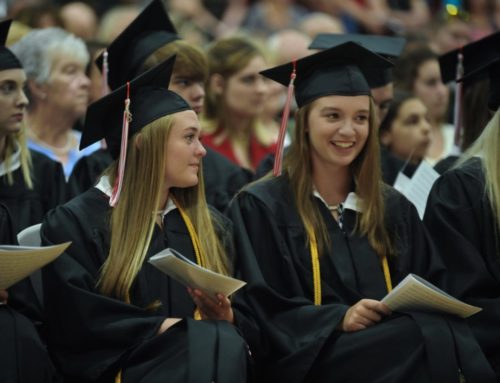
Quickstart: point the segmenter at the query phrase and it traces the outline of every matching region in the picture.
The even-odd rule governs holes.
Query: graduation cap
[[[442,80],[445,83],[457,80],[456,73],[456,69],[459,63],[459,54],[463,54],[463,75],[459,77],[467,76],[467,80],[473,81],[487,77],[488,73],[480,69],[490,63],[500,58],[500,32],[496,32],[481,39],[466,45],[458,49],[453,50],[439,57],[439,62]]]
[[[403,50],[407,39],[400,37],[381,36],[375,35],[351,34],[339,34],[323,33],[316,36],[310,45],[308,49],[318,49],[322,50],[334,47],[349,41],[354,42],[375,53],[389,60],[398,58]],[[371,79],[369,83],[371,88],[378,88],[386,85],[393,81],[392,73],[392,69],[388,68],[377,75],[369,76]]]
[[[9,31],[12,22],[11,19],[0,21],[0,70],[17,69],[23,69],[22,65],[18,59],[5,45]]]
[[[497,85],[500,80],[500,32],[496,32],[484,38],[468,44],[461,48],[449,52],[439,57],[439,61],[442,78],[445,83],[453,80],[457,80],[458,94],[461,89],[461,83],[469,84],[488,77],[490,81],[489,100],[488,105],[490,109],[495,110],[500,106],[500,90]]]
[[[288,87],[288,96],[283,113],[275,158],[274,174],[278,176],[281,172],[281,166],[284,136],[289,110],[290,99],[294,90],[297,106],[302,107],[321,97],[331,95],[353,96],[364,95],[370,95],[370,83],[393,65],[390,61],[353,42],[347,42],[334,47],[305,57],[299,60],[262,71],[260,74]]]
[[[500,56],[488,62],[484,62],[484,64],[477,68],[473,70],[468,74],[465,74],[465,76],[458,80],[459,82],[466,81],[476,81],[476,79],[488,77],[489,79],[489,93],[488,108],[495,111],[499,108],[500,104]]]
[[[153,0],[132,22],[110,45],[107,50],[107,67],[104,53],[99,56],[96,60],[96,64],[103,74],[107,75],[109,87],[113,90],[129,81],[137,75],[140,68],[149,55],[167,43],[180,39],[160,0]]]
[[[126,152],[128,139],[148,124],[164,116],[191,109],[185,100],[177,94],[167,89],[175,61],[175,55],[93,103],[88,107],[80,145],[80,150],[100,140],[105,139],[112,157],[119,160],[118,175],[110,201],[111,207],[116,204],[120,194],[126,159]]]

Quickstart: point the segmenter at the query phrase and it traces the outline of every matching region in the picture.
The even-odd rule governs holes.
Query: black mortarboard
[[[112,90],[117,88],[138,75],[141,66],[147,58],[150,55],[159,48],[164,45],[175,40],[180,39],[160,0],[153,0],[132,22],[110,45],[107,50],[108,54],[108,82],[109,86]],[[103,53],[96,60],[97,65],[102,71],[103,63]]]
[[[370,95],[370,84],[386,70],[394,65],[390,61],[353,42],[347,42],[337,46],[305,57],[296,61],[295,97],[299,108],[319,97],[330,95],[344,95],[348,96],[363,95]],[[261,74],[286,86],[289,86],[290,78],[295,63],[288,63],[260,72]]]
[[[500,107],[500,57],[496,58],[498,59],[493,59],[489,62],[485,62],[483,66],[481,66],[462,77],[459,81],[476,81],[476,79],[487,77],[489,78],[489,93],[488,108],[495,111]]]
[[[458,59],[459,52],[462,54],[463,75],[459,77],[459,82],[472,83],[484,78],[489,78],[490,82],[490,95],[489,105],[490,109],[495,110],[500,106],[500,89],[497,84],[500,84],[500,32],[497,32],[484,38],[447,53],[439,57],[439,61],[441,73],[444,82],[448,82],[456,79]]]
[[[442,55],[439,57],[439,61],[442,80],[445,83],[456,80],[456,75],[458,60],[458,54],[462,52],[463,58],[463,72],[470,80],[478,79],[482,76],[486,78],[487,72],[477,71],[478,68],[483,67],[490,62],[500,59],[500,32],[496,32],[488,36]],[[474,77],[468,76],[473,72],[477,73]]]
[[[131,81],[128,88],[126,84],[91,104],[88,108],[80,144],[80,150],[104,138],[114,159],[118,158],[120,151],[120,147],[122,132],[124,104],[129,92],[130,98],[130,112],[132,117],[129,127],[128,137],[141,130],[144,126],[161,117],[185,110],[192,109],[185,100],[175,93],[167,89],[175,61],[175,55]]]
[[[22,65],[18,59],[9,49],[5,47],[5,45],[9,31],[12,20],[8,19],[9,20],[4,20],[0,22],[0,70],[17,69],[21,69]]]
[[[361,95],[371,95],[370,83],[384,71],[393,66],[391,62],[367,49],[353,42],[347,42],[335,47],[307,56],[296,61],[268,69],[259,73],[288,87],[288,94],[283,113],[276,149],[273,173],[276,177],[281,174],[285,132],[288,119],[292,85],[293,84],[296,102],[299,108],[310,103],[320,97],[332,95],[354,96]]]
[[[357,34],[338,34],[324,33],[316,36],[310,45],[308,49],[328,49],[350,41],[354,42],[375,53],[387,59],[395,59],[400,55],[406,43],[406,39],[401,37],[382,36]],[[384,86],[393,81],[392,74],[392,69],[388,68],[377,75],[369,76],[371,80],[369,83],[371,88],[376,88]]]

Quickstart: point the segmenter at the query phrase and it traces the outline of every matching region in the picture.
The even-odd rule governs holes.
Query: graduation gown
[[[234,327],[224,321],[196,321],[192,319],[195,306],[185,288],[158,270],[146,261],[152,256],[167,247],[174,248],[190,259],[195,260],[194,251],[188,231],[177,209],[168,213],[164,220],[164,229],[155,228],[145,261],[131,290],[131,304],[101,294],[95,289],[101,267],[109,252],[110,239],[109,226],[110,207],[108,197],[96,188],[92,188],[66,204],[53,210],[47,215],[42,228],[42,240],[47,245],[71,240],[72,244],[65,253],[43,270],[43,277],[48,327],[48,343],[57,364],[67,379],[72,382],[113,382],[118,371],[122,369],[122,382],[228,382],[246,382],[247,346]],[[156,334],[165,317],[186,318],[160,336]],[[159,310],[151,310],[145,307],[158,300],[162,303]]]
[[[15,243],[13,230],[11,218],[8,210],[6,206],[0,203],[0,244],[13,244]]]
[[[394,184],[399,173],[401,170],[407,176],[411,178],[416,170],[417,166],[409,163],[405,165],[405,161],[396,156],[385,146],[381,145],[381,165],[382,177],[383,181],[389,185],[394,185]]]
[[[10,302],[12,298],[9,290],[9,305],[0,304],[0,361],[2,362],[0,370],[0,382],[5,383],[47,383],[56,381],[55,372],[51,363],[45,346],[41,341],[35,328],[30,320],[12,308]],[[8,211],[4,205],[0,204],[0,244],[16,244]]]
[[[113,162],[113,158],[107,149],[101,149],[100,149],[79,159],[76,163],[68,180],[69,191],[72,197],[76,196],[84,192],[93,186],[99,178],[103,171]]]
[[[203,159],[203,171],[206,199],[208,203],[222,212],[225,210],[231,198],[245,185],[252,180],[253,176],[251,172],[234,164],[222,155],[207,147],[207,154]],[[113,161],[111,156],[107,150],[101,149],[88,156],[82,157],[75,166],[68,182],[73,197],[87,190],[94,185],[102,173]]]
[[[315,307],[311,259],[304,228],[293,203],[293,195],[285,175],[252,185],[239,194],[230,205],[228,213],[234,224],[238,275],[248,283],[244,290],[237,293],[232,304],[237,311],[237,322],[248,342],[260,371],[267,371],[259,377],[259,382],[399,382],[458,382],[459,378],[456,348],[461,351],[467,349],[466,364],[476,355],[481,360],[471,368],[467,367],[467,382],[491,382],[488,367],[484,373],[479,372],[486,362],[478,346],[462,320],[431,314],[406,312],[393,314],[380,323],[362,331],[347,333],[337,330],[348,308],[363,298],[382,299],[387,292],[380,260],[365,238],[352,233],[356,219],[356,211],[344,209],[342,230],[333,218],[324,203],[316,199],[332,242],[331,252],[319,256],[321,271],[322,305]],[[389,262],[394,287],[411,271],[437,284],[443,278],[444,270],[438,259],[432,257],[432,248],[415,208],[401,195],[391,188],[387,188],[385,199],[388,231],[395,239],[396,259]],[[470,348],[462,346],[472,340]]]
[[[471,304],[484,308],[481,312],[469,318],[468,321],[479,343],[496,371],[497,377],[500,381],[500,259],[499,232],[489,200],[485,192],[485,179],[480,158],[472,158],[458,168],[450,170],[440,177],[433,186],[428,199],[424,222],[433,238],[448,269],[448,291]]]
[[[439,161],[434,167],[435,170],[440,174],[444,174],[445,172],[453,167],[459,158],[460,157],[455,155],[451,155]]]
[[[8,207],[11,215],[14,233],[17,233],[27,227],[41,222],[46,212],[60,204],[65,202],[67,198],[66,190],[66,183],[61,165],[42,154],[30,149],[32,160],[32,173],[33,189],[29,189],[25,184],[21,168],[13,171],[13,184],[8,183],[7,175],[0,176],[0,201]]]
[[[45,345],[41,342],[37,332],[30,320],[7,305],[0,305],[0,360],[2,361],[0,371],[0,381],[3,383],[46,383],[58,381],[55,374],[53,366],[49,358]]]

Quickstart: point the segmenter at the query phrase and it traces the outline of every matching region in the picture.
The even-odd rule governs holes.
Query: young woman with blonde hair
[[[24,90],[27,81],[27,77],[21,63],[9,49],[3,46],[4,42],[0,39],[1,44],[0,65],[0,202],[5,204],[9,210],[13,221],[13,229],[15,234],[27,227],[40,222],[46,212],[59,204],[64,202],[66,197],[66,188],[61,166],[44,155],[29,149],[26,136],[27,132],[25,123],[28,103]],[[10,21],[5,21],[0,28],[9,29]]]
[[[57,174],[48,172],[57,168],[63,183],[62,170],[58,164],[43,156],[33,153],[33,159],[26,145],[24,121],[27,103],[27,99],[23,90],[26,80],[26,75],[19,61],[4,44],[12,20],[0,21],[0,245],[17,245],[15,234],[22,228],[39,222],[48,207],[44,202],[46,196],[41,193],[44,189],[50,192],[50,187],[57,178]],[[56,381],[55,372],[47,352],[46,346],[40,338],[34,323],[42,321],[41,307],[37,304],[30,280],[27,278],[5,290],[5,280],[0,280],[0,306],[0,359],[2,363],[0,370],[0,382],[47,383]],[[39,172],[45,167],[45,172]],[[42,187],[42,181],[47,185]]]
[[[500,320],[500,132],[500,93],[498,88],[500,68],[496,42],[487,46],[475,45],[465,56],[472,65],[469,76],[463,80],[475,80],[489,77],[490,86],[488,107],[494,114],[479,137],[460,158],[457,165],[443,174],[434,184],[428,199],[424,222],[432,236],[447,266],[448,290],[456,296],[471,304],[481,307],[482,311],[467,320],[496,373],[497,379],[500,379],[500,350],[498,321]],[[497,56],[496,62],[489,60]],[[489,72],[489,76],[484,76],[485,72]]]
[[[237,294],[233,301],[238,325],[249,344],[258,367],[260,382],[286,381],[295,382],[458,382],[462,367],[468,381],[493,381],[485,359],[463,321],[441,315],[406,310],[394,313],[380,300],[409,273],[414,273],[440,284],[445,270],[434,252],[414,206],[395,190],[382,183],[380,176],[378,137],[374,103],[370,95],[369,79],[390,66],[388,61],[352,41],[288,64],[266,70],[261,74],[286,85],[293,76],[298,109],[294,137],[283,164],[283,173],[279,175],[279,157],[274,169],[276,177],[268,176],[243,189],[229,206],[228,213],[235,227],[238,272],[247,283],[245,290]],[[478,358],[472,362],[458,357],[473,351]],[[439,364],[430,356],[439,353]]]
[[[83,146],[105,137],[111,156],[116,159],[96,186],[48,214],[42,227],[42,238],[46,244],[72,240],[72,246],[59,260],[44,271],[51,350],[67,378],[93,382],[115,379],[122,382],[193,381],[246,382],[246,345],[231,324],[234,320],[230,300],[221,294],[214,298],[199,290],[187,289],[148,263],[149,258],[167,247],[175,249],[195,263],[222,274],[231,274],[229,252],[231,248],[230,227],[222,215],[207,207],[203,188],[201,159],[207,153],[199,141],[200,127],[196,114],[184,99],[158,84],[168,84],[174,63],[171,58],[90,106],[82,139]],[[129,127],[128,134],[121,132],[122,124]],[[123,113],[124,99],[129,105]]]

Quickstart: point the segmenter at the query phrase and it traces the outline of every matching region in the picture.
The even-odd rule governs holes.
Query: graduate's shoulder
[[[47,213],[43,222],[44,226],[53,230],[65,230],[74,227],[79,227],[83,230],[102,225],[102,221],[106,216],[109,211],[109,199],[104,193],[93,187],[62,205],[58,206]]]
[[[268,176],[258,180],[248,185],[239,193],[238,198],[243,199],[250,198],[267,207],[271,213],[275,213],[284,209],[287,210],[294,205],[292,193],[286,174],[276,177]]]
[[[444,200],[455,199],[460,195],[468,195],[479,200],[483,194],[485,183],[483,166],[481,158],[473,157],[460,165],[447,171],[436,181],[431,193],[434,197],[438,197]]]
[[[391,186],[384,184],[382,186],[382,192],[384,203],[385,217],[389,224],[394,224],[402,221],[406,221],[414,219],[418,219],[418,213],[414,205],[400,192]]]
[[[32,166],[35,174],[40,173],[46,175],[51,172],[59,172],[62,176],[63,172],[61,163],[50,158],[46,155],[33,149],[29,149],[31,158]]]

